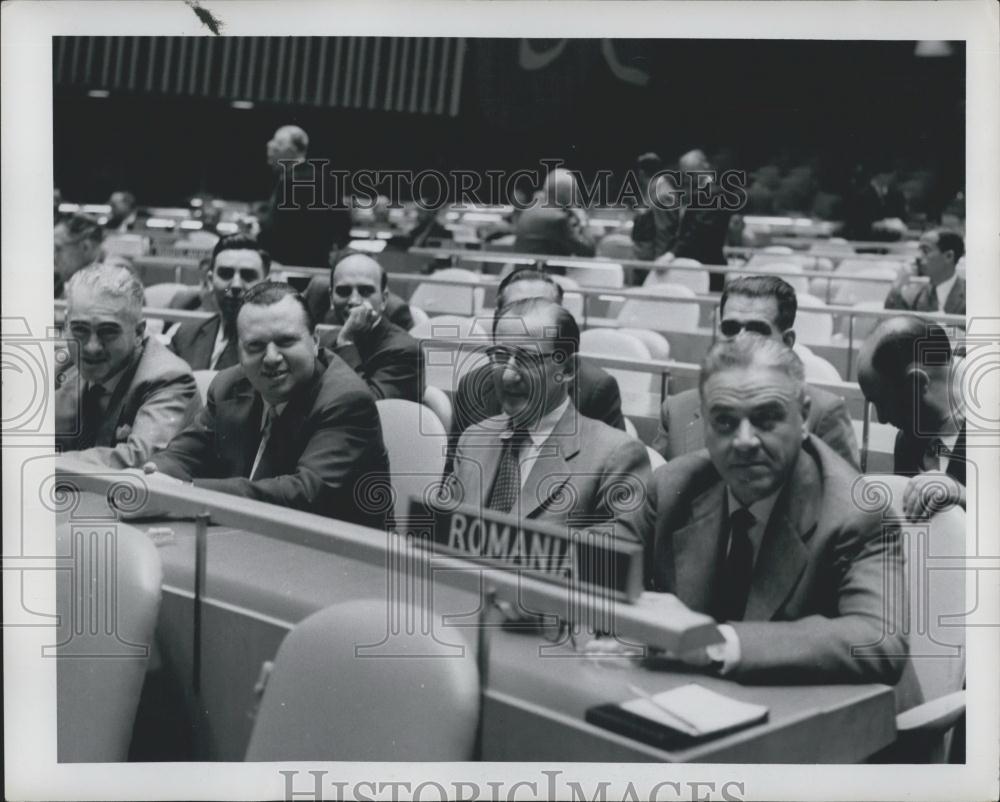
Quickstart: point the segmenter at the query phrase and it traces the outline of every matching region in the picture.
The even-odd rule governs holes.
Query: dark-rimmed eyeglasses
[[[536,350],[531,350],[515,346],[505,345],[495,345],[488,347],[486,353],[492,364],[500,366],[506,366],[516,361],[516,365],[528,368],[540,368],[548,358],[552,358],[559,364],[566,356],[560,351],[543,352]]]
[[[355,290],[361,298],[370,298],[377,292],[377,288],[371,284],[361,285],[339,284],[333,288],[334,295],[342,299],[349,299]]]
[[[746,331],[768,337],[772,336],[774,330],[771,325],[764,321],[758,320],[750,320],[744,321],[733,319],[726,319],[721,321],[719,328],[722,335],[728,338],[735,337],[745,329]]]
[[[257,270],[252,268],[241,268],[239,271],[240,278],[245,283],[254,283],[262,279],[261,273]],[[231,281],[235,276],[237,271],[235,267],[219,266],[214,269],[216,277],[223,281]]]

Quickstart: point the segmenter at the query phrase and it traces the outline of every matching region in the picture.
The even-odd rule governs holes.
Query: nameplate
[[[615,526],[612,522],[571,524],[562,526],[521,519],[516,516],[476,508],[470,505],[440,508],[414,498],[410,503],[408,520],[402,529],[415,536],[426,536],[437,551],[470,559],[494,569],[523,572],[527,576],[581,591],[632,602],[642,593],[642,548],[638,543],[614,537]]]

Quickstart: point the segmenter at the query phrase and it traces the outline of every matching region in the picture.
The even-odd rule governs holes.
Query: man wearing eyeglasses
[[[783,343],[792,348],[795,344],[794,324],[797,307],[795,291],[787,282],[775,276],[748,276],[729,282],[721,297],[719,311],[719,340],[733,340],[747,332]],[[703,448],[705,443],[699,396],[695,388],[667,397],[661,408],[661,421],[653,447],[668,461],[687,453]],[[857,443],[852,424],[844,399],[821,389],[806,384],[806,394],[811,399],[806,423],[810,432],[822,440],[856,469],[859,465]]]
[[[190,368],[153,338],[147,337],[142,313],[144,288],[128,267],[101,263],[76,272],[68,281],[65,329],[73,346],[74,364],[61,374],[55,394],[56,443],[60,450],[92,462],[114,468],[138,467],[169,441],[202,406]]]
[[[420,350],[418,342],[402,329],[390,322],[386,314],[387,276],[379,263],[367,254],[347,251],[335,263],[331,272],[331,306],[336,327],[320,335],[320,344],[336,353],[364,379],[376,399],[396,398],[420,402]]]
[[[644,446],[625,433],[580,414],[570,401],[568,389],[577,379],[579,328],[569,311],[545,299],[528,298],[498,309],[493,324],[493,345],[489,350],[492,378],[503,412],[471,426],[460,436],[447,486],[455,500],[478,507],[563,526],[579,523],[614,522],[617,535],[635,540],[638,535],[625,518],[643,500],[651,467]]]
[[[270,255],[260,248],[256,240],[244,234],[234,234],[220,239],[213,250],[209,272],[213,298],[219,312],[205,321],[181,323],[171,341],[170,348],[190,365],[193,370],[220,370],[236,365],[239,361],[236,332],[236,318],[245,292],[268,276],[270,265]]]

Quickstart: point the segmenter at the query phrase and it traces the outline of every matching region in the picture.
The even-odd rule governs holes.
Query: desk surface
[[[623,657],[599,660],[581,655],[568,645],[553,647],[538,636],[492,629],[488,686],[484,712],[484,760],[787,762],[859,762],[895,738],[893,690],[881,685],[768,687],[743,685],[693,673],[650,671]],[[190,708],[204,710],[196,752],[198,759],[241,761],[250,734],[256,701],[254,690],[264,660],[272,660],[284,635],[297,621],[328,605],[355,597],[386,598],[387,569],[354,562],[315,549],[279,542],[259,534],[218,527],[209,527],[202,613],[202,666],[200,706],[191,691],[195,543],[194,526],[190,521],[134,522],[141,531],[154,526],[171,528],[174,537],[159,546],[164,572],[164,594],[157,637],[160,660],[184,690]],[[592,705],[630,699],[629,682],[655,693],[693,681],[737,699],[764,704],[770,708],[769,722],[686,750],[665,752],[584,723],[584,711]],[[478,598],[434,581],[434,637],[466,647],[466,659],[475,659]],[[372,622],[372,643],[385,638],[386,621]],[[442,615],[459,616],[466,626],[442,625]]]

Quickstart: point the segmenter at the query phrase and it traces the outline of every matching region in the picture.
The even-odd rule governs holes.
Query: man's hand
[[[368,301],[364,301],[348,313],[347,318],[337,337],[337,345],[344,345],[353,343],[358,337],[368,332],[378,321],[378,316]]]
[[[928,471],[912,477],[907,484],[904,492],[902,504],[903,512],[907,519],[913,521],[927,518],[939,511],[959,504],[964,510],[966,503],[966,495],[964,486],[952,477],[941,471]]]

